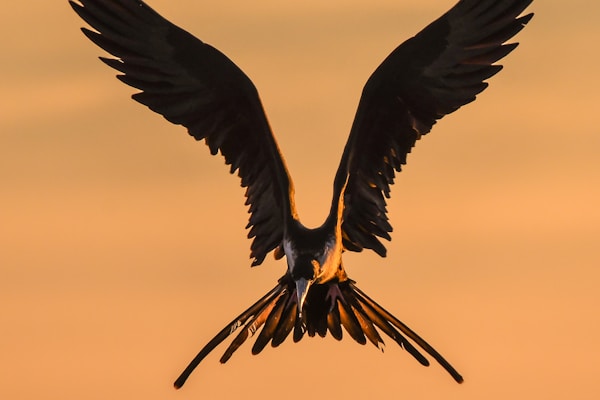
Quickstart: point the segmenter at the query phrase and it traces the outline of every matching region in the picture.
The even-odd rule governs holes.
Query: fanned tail
[[[252,349],[252,354],[259,354],[270,341],[273,348],[282,344],[293,330],[293,340],[296,342],[302,339],[305,333],[312,337],[317,334],[323,338],[328,330],[335,339],[342,340],[342,327],[357,343],[366,344],[367,340],[377,347],[383,350],[384,342],[379,331],[391,338],[423,365],[428,366],[429,362],[412,343],[414,343],[431,356],[459,383],[463,382],[462,376],[430,345],[416,333],[360,290],[352,280],[313,285],[309,291],[301,318],[298,312],[296,290],[292,279],[287,275],[279,280],[278,285],[236,318],[215,336],[197,355],[174,383],[175,388],[181,388],[191,373],[208,354],[240,327],[244,327],[228,347],[220,360],[224,364],[242,344],[260,330]]]
[[[238,335],[226,350],[220,361],[224,364],[246,339],[254,334],[264,323],[266,317],[272,314],[273,307],[279,298],[289,296],[286,286],[280,283],[226,326],[208,343],[199,352],[177,379],[174,383],[176,389],[181,388],[189,376],[205,357],[221,343],[241,326],[245,328]]]
[[[350,281],[348,285],[357,302],[360,304],[367,315],[378,327],[412,355],[423,365],[428,366],[429,362],[422,356],[414,346],[409,342],[395,329],[390,324],[397,328],[431,356],[453,377],[456,382],[463,383],[463,378],[453,366],[438,352],[422,338],[405,324],[399,320],[355,286],[354,282]]]

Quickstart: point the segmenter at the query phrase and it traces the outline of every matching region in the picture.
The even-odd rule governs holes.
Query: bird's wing
[[[475,99],[487,86],[486,80],[501,70],[502,66],[493,64],[514,50],[518,43],[504,44],[527,24],[534,14],[520,15],[533,0],[462,0],[441,17],[395,49],[376,70],[366,83],[336,177],[334,192],[334,203],[342,191],[344,195],[343,231],[344,249],[360,252],[363,248],[371,249],[385,257],[386,250],[379,238],[390,240],[391,227],[386,214],[386,202],[396,173],[406,161],[407,155],[420,137],[429,132],[437,120]]]
[[[250,216],[248,225],[250,238],[254,238],[251,247],[253,265],[261,264],[266,255],[280,244],[283,232],[283,221],[287,215],[296,215],[290,199],[294,190],[286,167],[271,131],[256,89],[250,79],[229,59],[219,51],[166,20],[140,0],[79,0],[80,4],[70,1],[72,7],[94,30],[82,29],[87,37],[117,59],[100,59],[123,74],[117,77],[125,83],[140,90],[133,98],[163,116],[171,122],[185,126],[191,136],[198,140],[204,139],[213,155],[220,151],[231,168],[231,173],[237,172],[246,191]]]

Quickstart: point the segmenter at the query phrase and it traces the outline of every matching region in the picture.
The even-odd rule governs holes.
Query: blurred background
[[[388,339],[385,353],[349,340],[307,339],[252,356],[248,343],[225,365],[218,364],[223,345],[201,364],[183,389],[175,392],[171,383],[201,347],[229,321],[267,291],[284,272],[286,263],[268,258],[262,266],[250,269],[246,208],[238,179],[228,175],[221,157],[210,157],[205,146],[128,97],[135,91],[114,79],[114,72],[96,59],[104,53],[78,32],[83,23],[63,0],[38,2],[12,2],[0,16],[0,63],[3,80],[0,104],[0,398],[7,399],[258,399],[350,398],[541,399],[595,399],[599,398],[600,272],[600,154],[598,54],[600,5],[587,1],[536,0],[530,9],[537,15],[516,39],[522,45],[503,62],[505,68],[476,102],[443,119],[416,147],[393,189],[388,211],[395,230],[386,260],[369,253],[345,254],[345,267],[361,288],[433,344],[466,378],[459,386],[436,363],[425,369]],[[295,183],[299,213],[307,225],[318,226],[327,215],[333,179],[365,80],[391,50],[449,9],[455,1],[414,0],[196,1],[151,0],[151,6],[172,21],[228,54],[255,82]]]

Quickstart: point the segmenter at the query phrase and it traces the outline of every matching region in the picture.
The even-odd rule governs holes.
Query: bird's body
[[[371,342],[379,348],[383,345],[380,330],[400,345],[424,366],[430,364],[416,346],[433,356],[459,384],[463,378],[442,356],[418,335],[361,291],[347,275],[342,262],[342,252],[369,249],[384,257],[387,251],[379,239],[390,240],[391,226],[388,222],[386,204],[394,178],[417,140],[429,132],[437,120],[470,102],[487,87],[486,80],[502,69],[494,63],[510,53],[518,44],[504,44],[527,24],[533,14],[521,15],[533,0],[462,0],[441,17],[395,49],[374,72],[365,85],[347,143],[334,180],[330,212],[322,226],[310,230],[301,223],[295,208],[293,184],[268,123],[255,87],[250,79],[222,53],[166,20],[140,0],[69,0],[75,11],[97,31],[82,29],[86,36],[118,59],[100,59],[123,74],[117,77],[125,83],[141,90],[133,98],[174,123],[184,125],[195,139],[205,141],[213,155],[220,152],[246,188],[253,265],[260,265],[268,253],[287,260],[287,270],[274,288],[231,322],[204,347],[174,384],[179,388],[203,358],[236,330],[241,329],[220,360],[225,363],[242,343],[260,330],[252,349],[256,355],[270,342],[274,347],[282,343],[293,330],[293,341],[299,341],[305,334],[325,336],[328,332],[338,340],[342,338],[342,327],[359,343]]]

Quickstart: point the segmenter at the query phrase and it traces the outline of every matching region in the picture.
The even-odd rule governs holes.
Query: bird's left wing
[[[285,216],[295,214],[292,201],[293,189],[286,167],[271,131],[256,89],[252,82],[232,61],[219,51],[166,20],[141,0],[78,0],[69,2],[73,8],[95,31],[82,28],[84,34],[97,45],[116,57],[116,59],[101,58],[107,65],[123,73],[117,77],[125,83],[140,90],[133,98],[163,116],[171,122],[185,126],[191,136],[198,140],[204,139],[213,155],[220,151],[233,173],[237,170],[246,192],[250,215],[248,236],[254,238],[251,247],[253,265],[261,264],[267,254],[281,244]]]
[[[451,9],[416,35],[396,48],[375,71],[365,85],[348,141],[335,180],[333,205],[343,191],[344,207],[342,230],[345,250],[357,251],[367,248],[384,257],[386,250],[379,238],[390,239],[391,226],[387,219],[386,201],[396,173],[406,161],[407,155],[420,137],[428,133],[437,120],[470,102],[487,87],[486,81],[503,67],[494,64],[513,50],[518,44],[504,44],[525,26],[534,14],[520,16],[533,0],[461,0]]]

